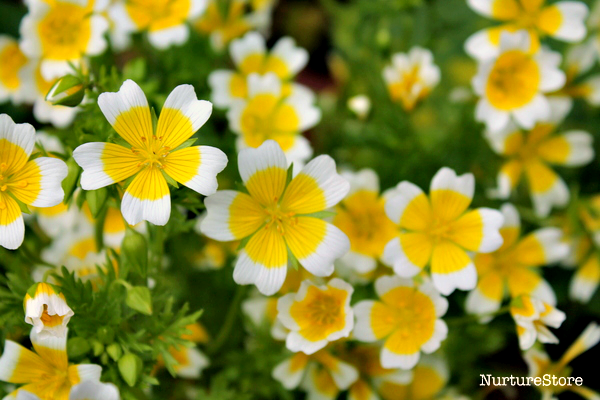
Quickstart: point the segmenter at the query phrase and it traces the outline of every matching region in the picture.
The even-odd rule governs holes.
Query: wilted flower
[[[62,337],[66,335],[68,322],[74,314],[70,307],[69,307],[63,294],[53,286],[43,282],[34,284],[28,291],[24,299],[25,317],[25,322],[33,325],[37,335],[42,339],[48,336]]]

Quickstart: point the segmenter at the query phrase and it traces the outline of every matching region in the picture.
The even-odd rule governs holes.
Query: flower
[[[177,348],[172,345],[169,349],[169,354],[179,363],[173,367],[175,372],[178,377],[188,379],[198,379],[201,375],[202,371],[210,364],[209,359],[195,346],[195,344],[208,342],[209,338],[208,334],[203,326],[198,323],[187,325],[186,329],[191,333],[185,334],[180,338],[193,342],[194,346],[189,347],[181,346]]]
[[[526,350],[532,347],[536,341],[536,339],[542,343],[557,343],[560,341],[548,330],[547,326],[558,328],[566,318],[565,314],[551,305],[537,298],[527,295],[520,295],[512,300],[510,307],[510,312],[516,324],[520,348]]]
[[[367,118],[372,107],[371,100],[367,95],[362,94],[360,95],[356,95],[348,99],[347,103],[348,109],[352,111],[359,119],[363,120]]]
[[[35,352],[29,350],[17,343],[7,339],[4,348],[4,352],[0,358],[0,380],[15,384],[24,384],[8,396],[16,396],[17,392],[22,390],[30,392],[36,395],[42,400],[69,400],[69,395],[71,388],[79,383],[87,381],[99,381],[102,369],[99,365],[89,364],[69,365],[66,347],[67,335],[61,337],[47,336],[43,338],[38,336],[34,328],[30,336]]]
[[[572,369],[567,365],[574,359],[584,352],[597,345],[600,340],[600,327],[595,323],[590,323],[582,333],[557,362],[552,362],[548,355],[534,347],[530,349],[523,355],[529,369],[529,376],[542,378],[548,374],[549,376],[566,377],[571,376]],[[570,385],[557,385],[554,382],[549,385],[536,385],[536,388],[542,392],[544,398],[550,398],[554,395],[562,392],[568,390],[579,394],[583,397],[590,400],[598,398],[599,394],[584,386]]]
[[[498,56],[479,62],[478,71],[472,82],[475,93],[480,97],[476,109],[476,120],[485,123],[489,131],[496,132],[500,131],[507,126],[511,118],[520,126],[526,129],[531,129],[537,121],[544,120],[550,116],[550,108],[545,93],[556,91],[565,84],[565,75],[559,68],[561,61],[560,54],[544,49],[532,52],[530,48],[530,40],[525,31],[519,31],[514,34],[503,32],[500,39],[500,51]]]
[[[207,5],[207,0],[137,0],[118,2],[108,10],[116,31],[126,35],[132,32],[148,31],[148,39],[152,46],[158,49],[165,49],[173,45],[180,45],[186,42],[189,36],[189,28],[186,22],[197,18],[203,13]]]
[[[77,107],[70,107],[59,105],[54,105],[50,102],[46,100],[46,96],[58,79],[45,79],[41,72],[41,63],[39,59],[34,59],[27,62],[24,67],[20,70],[19,77],[22,83],[22,95],[26,102],[33,103],[33,113],[36,120],[43,123],[51,123],[54,127],[61,128],[65,128],[71,124],[80,109]]]
[[[94,56],[103,53],[107,46],[104,36],[108,28],[108,21],[99,13],[106,2],[101,1],[87,0],[75,1],[53,0],[48,2],[40,1],[29,2],[29,13],[21,20],[20,31],[21,37],[20,48],[26,56],[32,59],[41,59],[40,64],[41,74],[45,80],[51,80],[62,76],[70,72],[71,68],[69,64],[80,65],[82,56]]]
[[[419,362],[412,371],[408,381],[404,379],[390,379],[390,377],[384,377],[378,380],[376,387],[383,400],[390,400],[410,398],[412,400],[429,400],[438,399],[441,393],[447,385],[449,378],[449,374],[448,367],[443,359],[430,355],[425,355]]]
[[[56,158],[40,157],[29,160],[35,144],[35,130],[30,124],[15,124],[7,114],[0,114],[0,246],[10,249],[16,249],[23,243],[25,231],[22,214],[19,203],[37,207],[52,207],[63,201],[64,193],[60,183],[67,175],[67,166],[63,161]]]
[[[74,313],[68,305],[63,294],[53,286],[43,282],[32,285],[24,299],[25,317],[25,322],[33,326],[37,335],[42,339],[48,336],[52,336],[61,337],[66,336],[68,323]]]
[[[27,62],[27,58],[20,49],[17,41],[6,35],[0,35],[0,104],[10,99],[17,104],[23,101],[21,92],[22,86],[19,76],[19,72]]]
[[[382,276],[375,281],[375,290],[381,301],[364,300],[354,306],[356,321],[354,332],[354,337],[360,341],[371,342],[385,339],[380,356],[382,368],[395,368],[410,369],[414,367],[419,360],[420,352],[431,353],[439,348],[441,343],[447,337],[448,327],[440,317],[444,315],[448,307],[448,303],[428,281],[418,285],[414,281],[396,276]]]
[[[502,214],[495,210],[483,208],[467,211],[474,193],[474,178],[472,174],[466,174],[459,176],[451,169],[443,167],[432,179],[429,199],[418,186],[406,181],[400,182],[390,195],[386,197],[385,209],[388,216],[399,228],[397,236],[386,244],[383,255],[383,261],[394,268],[394,272],[402,277],[412,277],[419,273],[427,264],[431,265],[431,273],[434,285],[444,296],[452,293],[454,289],[469,290],[475,288],[477,276],[476,270],[466,251],[481,253],[489,253],[499,248],[502,243],[502,238],[498,231],[503,222]]]
[[[486,132],[486,137],[493,150],[507,159],[500,169],[497,179],[497,188],[490,193],[495,197],[507,199],[519,183],[523,174],[527,179],[531,198],[536,214],[541,217],[548,216],[553,206],[565,206],[569,200],[569,191],[564,181],[547,164],[552,164],[566,166],[580,166],[588,163],[594,158],[593,138],[589,133],[578,130],[573,130],[558,134],[553,134],[557,126],[570,110],[568,103],[554,100],[549,103],[552,117],[539,122],[528,132],[521,131],[514,123],[508,123],[505,128],[496,133]]]
[[[215,70],[209,75],[208,82],[211,88],[213,103],[218,107],[229,108],[236,99],[244,99],[248,96],[247,77],[251,74],[256,73],[262,75],[273,72],[282,82],[284,92],[289,92],[291,88],[288,82],[301,70],[305,67],[308,61],[308,52],[304,49],[297,47],[294,40],[290,37],[284,37],[278,40],[271,50],[267,52],[265,40],[262,35],[257,32],[248,32],[244,37],[232,41],[229,47],[230,54],[236,69],[235,71],[227,70]]]
[[[503,25],[485,29],[478,32],[469,37],[465,43],[465,49],[468,54],[480,60],[496,57],[501,50],[501,37],[504,32],[514,32],[522,28],[527,33],[534,51],[540,47],[539,38],[547,35],[556,39],[568,42],[577,42],[582,40],[586,34],[585,20],[589,12],[588,8],[583,2],[575,1],[561,1],[545,6],[546,0],[468,0],[467,2],[472,9],[483,16],[502,21]]]
[[[552,305],[556,305],[556,299],[552,288],[540,275],[538,267],[560,261],[566,256],[569,250],[567,244],[562,241],[562,233],[560,229],[549,227],[539,229],[521,238],[520,218],[517,209],[511,204],[505,204],[500,208],[505,220],[500,230],[503,240],[502,246],[493,253],[475,255],[473,259],[479,279],[476,288],[468,294],[466,305],[467,312],[475,314],[485,314],[492,313],[498,310],[506,292],[513,298],[523,294],[536,297]]]
[[[217,190],[216,175],[226,167],[227,157],[221,150],[208,146],[195,146],[178,149],[206,122],[212,111],[212,104],[197,99],[192,85],[180,85],[173,90],[166,100],[155,131],[153,129],[149,105],[140,87],[134,81],[126,80],[117,93],[102,93],[98,100],[99,107],[118,134],[129,144],[130,148],[112,143],[86,143],[74,150],[73,157],[82,168],[81,185],[84,190],[95,190],[135,176],[125,191],[121,204],[121,211],[128,224],[133,225],[145,220],[157,225],[165,225],[169,220],[171,208],[170,194],[165,175],[203,195],[210,195]]]
[[[598,56],[595,48],[596,44],[591,40],[584,43],[571,47],[567,52],[565,58],[565,64],[566,82],[563,88],[552,94],[552,97],[557,97],[571,104],[574,99],[579,98],[583,99],[593,106],[600,106],[600,75],[596,74],[579,79],[592,69]]]
[[[293,83],[289,93],[284,93],[281,80],[272,72],[265,75],[252,74],[247,77],[248,93],[246,100],[239,99],[234,102],[227,114],[230,129],[239,136],[236,142],[238,150],[250,147],[255,149],[265,141],[270,139],[276,141],[283,150],[290,163],[295,162],[301,163],[310,158],[313,152],[308,140],[303,137],[300,133],[315,126],[321,118],[321,112],[314,104],[314,94],[306,87]]]
[[[350,190],[348,194],[336,208],[336,213],[332,223],[339,228],[349,237],[351,245],[350,251],[340,259],[341,263],[361,274],[368,273],[375,270],[378,259],[382,256],[385,245],[396,235],[396,226],[387,216],[385,210],[385,196],[379,196],[379,179],[376,173],[370,169],[364,169],[356,173],[344,172],[340,175],[350,182]]]
[[[300,352],[295,354],[282,362],[275,367],[272,373],[273,378],[280,382],[288,390],[294,389],[300,386],[309,393],[309,398],[329,399],[334,400],[340,391],[348,389],[358,378],[358,371],[351,365],[334,356],[328,351],[324,349],[310,355]]]
[[[385,67],[383,72],[383,76],[390,96],[393,101],[401,103],[403,107],[406,111],[412,111],[418,102],[428,96],[431,91],[440,81],[440,69],[433,62],[433,56],[430,50],[419,47],[414,47],[407,53],[397,53],[392,56],[392,64]]]
[[[252,20],[249,16],[244,14],[247,3],[247,0],[232,0],[229,4],[227,11],[227,15],[223,15],[217,0],[209,0],[205,13],[194,22],[194,27],[199,31],[210,35],[210,40],[214,49],[221,50],[232,40],[241,36],[252,28],[254,24]]]
[[[316,276],[329,276],[333,271],[333,261],[347,252],[350,246],[348,238],[338,228],[320,219],[319,213],[336,204],[347,194],[350,184],[335,171],[335,161],[327,155],[322,155],[312,160],[287,184],[287,161],[281,148],[275,141],[269,140],[256,149],[246,149],[241,151],[238,158],[239,171],[248,193],[229,190],[220,191],[206,199],[207,216],[201,224],[202,233],[213,239],[223,241],[242,240],[246,243],[237,260],[233,275],[237,284],[255,284],[262,294],[271,295],[277,292],[284,283],[290,253],[303,267]]]
[[[344,337],[348,337],[354,325],[354,319],[352,310],[350,306],[350,301],[353,290],[352,286],[340,279],[334,278],[325,285],[318,286],[307,280],[303,281],[297,293],[290,293],[279,298],[277,305],[277,317],[289,331],[286,340],[286,347],[293,352],[301,351],[307,354],[312,354],[325,347],[328,343]]]

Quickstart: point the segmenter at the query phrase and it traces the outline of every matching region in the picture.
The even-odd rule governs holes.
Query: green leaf
[[[153,107],[151,108],[152,124],[153,130],[153,134],[156,134],[157,130],[158,119],[155,108]]]
[[[160,171],[167,182],[168,184],[176,188],[179,188],[179,186],[176,180],[175,180],[171,177],[163,170],[161,169]]]
[[[24,203],[15,196],[12,192],[8,191],[8,195],[14,200],[16,201],[19,206],[21,212],[27,214],[31,214],[31,212],[28,207],[27,204]]]
[[[288,263],[295,269],[293,270],[298,270],[299,268],[299,263],[297,259],[290,249],[289,246],[286,246],[288,254]]]
[[[172,152],[184,149],[190,147],[195,144],[198,138],[190,138],[180,145],[171,151]]]
[[[92,215],[96,220],[99,216],[102,211],[108,197],[108,192],[106,188],[102,188],[96,190],[86,191],[86,199],[90,210]]]
[[[306,217],[310,217],[317,218],[321,219],[328,218],[335,216],[337,213],[334,211],[329,211],[325,210],[317,212],[308,214],[303,214],[300,216]]]

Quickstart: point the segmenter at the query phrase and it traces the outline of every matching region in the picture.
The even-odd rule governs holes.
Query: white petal
[[[189,27],[184,24],[180,24],[182,25],[175,26],[160,30],[150,31],[148,35],[149,42],[156,48],[160,50],[166,49],[174,45],[182,45],[188,40],[189,36]]]

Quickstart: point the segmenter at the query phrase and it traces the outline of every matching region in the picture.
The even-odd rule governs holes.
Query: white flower
[[[34,329],[40,338],[51,336],[64,337],[67,332],[67,324],[74,313],[68,305],[64,296],[51,285],[42,282],[34,285],[31,287],[25,297],[24,303],[25,311],[25,322],[34,326]]]

